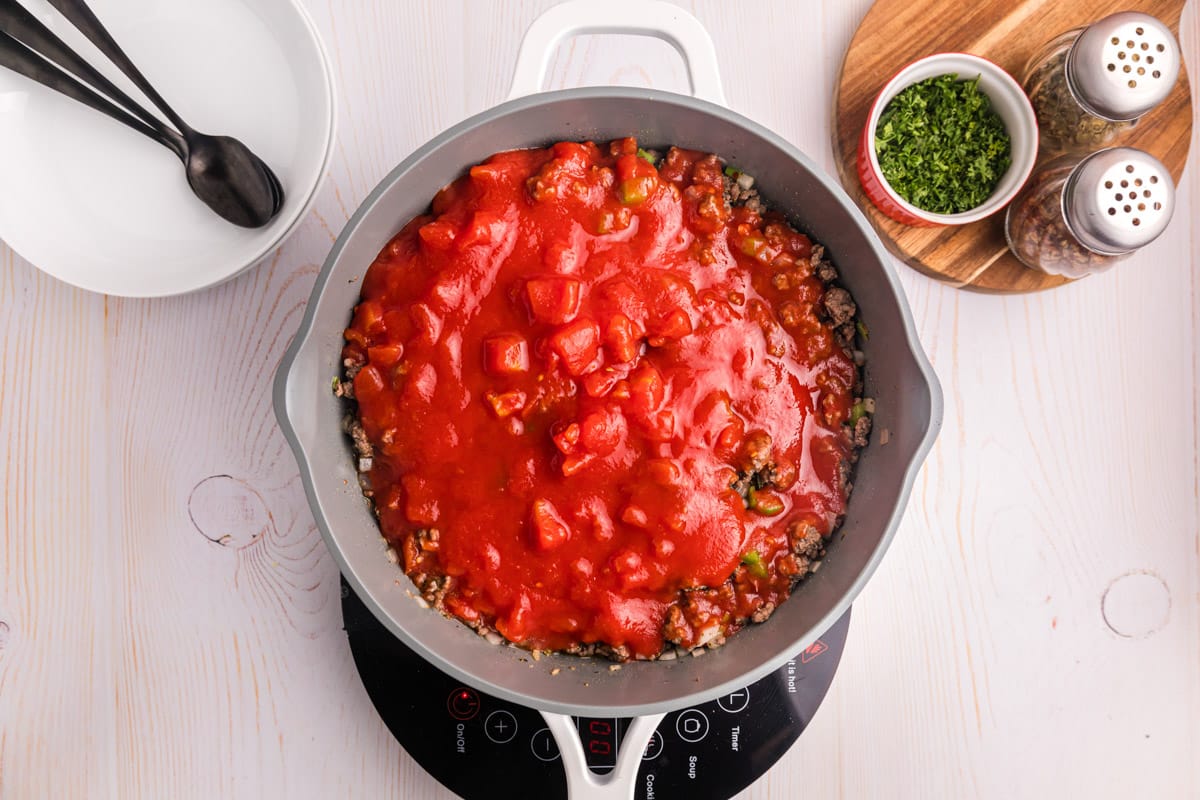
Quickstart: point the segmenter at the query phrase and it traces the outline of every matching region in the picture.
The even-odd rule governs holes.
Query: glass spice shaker
[[[1041,147],[1047,151],[1077,152],[1094,150],[1112,143],[1120,134],[1134,126],[1139,118],[1163,101],[1174,88],[1181,62],[1179,45],[1168,27],[1153,16],[1136,12],[1118,12],[1083,28],[1072,29],[1051,40],[1031,59],[1022,82],[1037,115]]]
[[[1039,168],[1007,209],[1005,227],[1009,247],[1024,265],[1054,275],[1075,278],[1102,271],[1157,238],[1168,225],[1174,209],[1175,187],[1168,171],[1155,157],[1134,148],[1121,147],[1102,150],[1086,156],[1062,155]]]

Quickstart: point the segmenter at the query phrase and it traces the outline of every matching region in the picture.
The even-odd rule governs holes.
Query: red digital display
[[[615,766],[615,755],[617,751],[616,732],[616,719],[584,719],[577,719],[577,725],[587,756],[588,767],[601,775]]]

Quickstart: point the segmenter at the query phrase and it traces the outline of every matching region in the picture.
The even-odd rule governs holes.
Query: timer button
[[[484,727],[485,733],[490,740],[499,744],[507,743],[515,737],[518,729],[517,721],[513,714],[505,710],[497,710],[489,714],[485,720]]]
[[[709,724],[707,716],[701,711],[697,709],[688,709],[681,713],[676,720],[676,731],[680,738],[689,743],[695,743],[704,739],[709,732]]]
[[[471,689],[460,687],[451,692],[447,700],[447,708],[450,715],[457,720],[466,721],[475,717],[480,710],[480,700],[478,694]]]
[[[553,736],[548,728],[542,728],[534,733],[531,742],[531,748],[534,755],[540,760],[546,762],[551,762],[559,759],[560,755],[559,750]]]
[[[722,710],[732,714],[743,711],[748,705],[750,695],[749,694],[748,688],[743,688],[721,697],[717,700],[717,704]]]

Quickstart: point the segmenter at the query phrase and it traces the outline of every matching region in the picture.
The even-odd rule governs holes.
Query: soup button
[[[709,724],[707,716],[701,711],[697,709],[687,709],[676,718],[676,734],[683,740],[690,743],[695,743],[704,739],[709,731]]]

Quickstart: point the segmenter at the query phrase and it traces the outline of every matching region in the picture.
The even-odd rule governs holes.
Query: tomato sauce
[[[352,381],[360,421],[375,450],[369,481],[383,533],[402,555],[408,575],[447,577],[440,606],[471,625],[487,624],[521,646],[554,650],[594,642],[624,648],[632,657],[652,657],[664,647],[664,618],[685,590],[735,581],[715,613],[730,633],[763,604],[781,602],[790,593],[788,526],[801,521],[828,537],[845,507],[845,487],[839,471],[852,449],[845,428],[859,371],[820,310],[825,286],[811,271],[812,243],[778,217],[730,206],[722,196],[722,164],[716,157],[674,149],[655,167],[629,138],[605,145],[570,143],[496,154],[437,194],[430,214],[411,220],[381,252],[366,274],[343,355],[362,366]],[[772,480],[766,488],[739,494],[735,482],[766,459]]]

